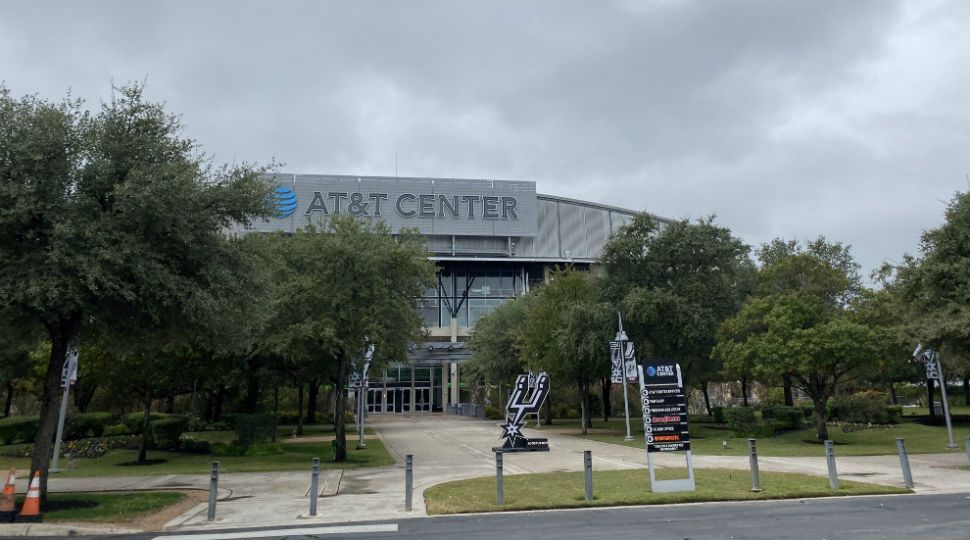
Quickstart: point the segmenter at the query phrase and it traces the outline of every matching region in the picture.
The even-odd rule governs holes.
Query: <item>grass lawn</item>
[[[284,445],[282,454],[255,457],[245,456],[217,456],[157,451],[149,451],[148,460],[165,460],[151,465],[137,465],[125,464],[135,461],[138,452],[134,450],[113,450],[101,458],[76,460],[76,468],[58,473],[63,477],[130,476],[166,474],[209,474],[212,461],[219,461],[221,473],[295,470],[310,469],[312,457],[320,457],[322,469],[374,467],[392,465],[394,460],[384,447],[380,440],[369,440],[365,450],[357,450],[348,436],[348,462],[334,463],[331,442],[311,443],[293,443]],[[12,467],[25,471],[29,468],[29,458],[12,458],[0,456],[0,471]],[[5,453],[8,447],[0,447],[0,453]]]
[[[158,511],[175,504],[186,498],[186,494],[172,491],[155,492],[91,493],[50,494],[43,508],[43,518],[45,522],[65,521],[115,522]],[[17,499],[17,507],[21,507],[23,496]]]
[[[931,453],[964,452],[963,448],[955,450],[946,449],[947,435],[945,426],[929,426],[918,423],[910,418],[906,418],[894,427],[876,427],[845,432],[837,426],[829,425],[829,436],[836,444],[836,455],[887,455],[896,454],[896,437],[904,437],[908,453]],[[690,425],[692,449],[696,455],[747,455],[747,439],[734,437],[732,432],[721,425],[694,423]],[[593,422],[594,430],[586,436],[580,435],[579,420],[556,420],[552,426],[541,426],[539,430],[554,430],[593,440],[641,448],[645,445],[642,428],[638,419],[631,419],[634,441],[624,441],[625,425],[623,419],[612,419],[607,424],[601,420]],[[759,454],[765,456],[820,456],[824,454],[823,446],[814,443],[815,437],[814,426],[801,430],[784,433],[770,438],[758,438]],[[962,442],[970,433],[970,424],[957,422],[954,426],[954,438]],[[727,449],[723,448],[723,440],[728,442]]]
[[[235,432],[232,430],[222,430],[218,431],[209,431],[187,432],[182,437],[190,437],[199,440],[204,440],[212,443],[219,442],[227,444],[231,443],[235,438]],[[331,424],[320,424],[308,425],[304,425],[304,437],[317,436],[329,436],[336,435]],[[277,441],[282,442],[296,435],[296,425],[285,425],[277,427]],[[347,434],[348,442],[351,438],[356,437],[356,428],[352,425],[347,425]],[[374,435],[373,429],[365,426],[365,435]]]
[[[714,469],[695,469],[697,491],[693,492],[655,494],[651,492],[647,470],[593,471],[594,500],[587,502],[584,498],[584,478],[582,472],[532,474],[505,476],[504,481],[504,506],[496,506],[496,482],[494,476],[449,482],[431,487],[424,493],[428,514],[435,514],[600,506],[635,505],[734,500],[758,500],[846,495],[909,493],[907,489],[871,484],[841,481],[839,491],[829,490],[827,478],[785,473],[761,473],[761,493],[752,492],[749,472]],[[671,474],[665,469],[658,469],[658,477],[662,473]],[[680,471],[680,477],[686,477],[686,471]]]

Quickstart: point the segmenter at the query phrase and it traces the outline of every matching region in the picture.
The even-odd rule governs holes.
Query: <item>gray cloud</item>
[[[808,238],[821,234],[849,243],[866,269],[917,248],[920,231],[942,222],[943,203],[957,190],[966,190],[969,70],[968,5],[957,1],[921,2],[677,2],[657,0],[608,3],[567,1],[521,2],[7,2],[0,24],[0,77],[12,91],[58,98],[69,89],[95,104],[108,94],[110,82],[148,79],[148,94],[184,114],[186,130],[219,161],[282,161],[293,172],[393,174],[397,151],[401,175],[536,179],[540,191],[641,209],[673,217],[698,217],[712,213],[752,245],[778,236]]]

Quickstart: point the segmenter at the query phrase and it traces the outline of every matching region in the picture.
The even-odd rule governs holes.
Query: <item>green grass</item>
[[[231,443],[235,438],[235,432],[232,430],[221,430],[217,431],[209,431],[187,432],[182,436],[207,441],[211,443],[219,442],[227,444]],[[332,425],[327,424],[304,425],[304,437],[317,436],[330,436],[335,435]],[[296,429],[295,425],[286,425],[277,427],[277,441],[283,442],[292,437]],[[356,436],[356,431],[353,425],[348,425],[347,433],[348,441],[352,436]],[[365,426],[365,435],[374,435],[373,429]]]
[[[604,506],[662,504],[690,502],[737,500],[758,500],[849,495],[907,493],[906,489],[880,485],[841,481],[838,491],[830,491],[827,478],[787,473],[761,473],[761,493],[751,492],[750,474],[746,471],[736,471],[716,469],[695,469],[697,491],[676,493],[651,493],[647,470],[594,471],[593,478],[594,501],[584,500],[584,481],[582,472],[532,474],[505,476],[503,484],[505,504],[501,506],[496,505],[496,482],[494,476],[449,482],[431,487],[424,493],[428,514],[440,514],[516,510]],[[672,474],[665,469],[657,469],[658,475]],[[685,471],[675,471],[681,478],[686,476]]]
[[[380,440],[369,440],[365,450],[357,450],[348,436],[348,462],[334,463],[331,442],[311,443],[292,443],[283,445],[284,453],[275,455],[254,457],[244,456],[216,456],[156,451],[149,451],[148,460],[165,460],[164,462],[148,465],[123,465],[136,460],[137,450],[114,450],[99,459],[77,459],[75,470],[63,470],[59,475],[65,477],[126,476],[169,474],[208,474],[212,461],[219,461],[221,473],[276,471],[309,469],[312,457],[319,457],[323,469],[374,467],[392,465],[394,460],[384,447]],[[28,470],[30,458],[12,458],[0,456],[0,471],[14,466],[19,470]],[[0,447],[0,455],[6,451],[6,447]]]
[[[874,455],[890,455],[896,453],[896,437],[904,437],[908,453],[940,453],[962,451],[946,449],[947,435],[945,426],[931,426],[920,424],[909,418],[905,418],[894,427],[875,427],[846,432],[834,425],[829,425],[829,436],[836,444],[836,454],[851,456]],[[747,438],[734,437],[733,433],[722,426],[714,424],[692,423],[690,427],[692,449],[696,455],[747,455]],[[823,456],[823,446],[814,443],[815,437],[814,426],[800,430],[784,433],[768,438],[758,438],[759,455],[784,457],[793,456]],[[634,441],[624,441],[625,427],[623,419],[611,419],[609,423],[593,421],[595,431],[606,429],[605,433],[580,434],[579,420],[556,420],[552,426],[541,426],[540,430],[566,430],[567,434],[603,442],[643,448],[645,444],[639,419],[630,419],[634,435]],[[970,434],[970,426],[963,423],[954,425],[954,437],[962,441]],[[723,448],[722,441],[728,441],[727,449]]]
[[[144,514],[158,511],[182,501],[186,497],[185,493],[170,491],[156,492],[96,493],[82,493],[50,494],[48,500],[42,508],[44,521],[71,521],[112,522],[125,520]],[[23,497],[18,497],[17,506],[21,506]]]
[[[929,412],[928,407],[904,407],[902,410],[902,415],[909,417],[923,417],[928,416]],[[953,416],[966,416],[970,415],[970,406],[952,406],[949,413]]]

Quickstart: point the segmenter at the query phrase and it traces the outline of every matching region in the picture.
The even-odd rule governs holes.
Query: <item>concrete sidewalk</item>
[[[179,530],[353,522],[426,516],[423,494],[428,487],[447,481],[495,474],[495,458],[490,448],[499,445],[497,422],[458,417],[427,415],[375,415],[370,422],[398,463],[392,467],[322,471],[318,516],[309,517],[309,459],[306,472],[252,473],[225,474],[220,477],[220,499],[215,522],[206,521],[206,504],[201,504],[165,525],[165,530]],[[527,429],[525,435],[548,437],[551,452],[507,455],[504,464],[506,474],[518,474],[582,470],[583,450],[592,450],[594,470],[646,469],[645,450]],[[918,493],[970,492],[970,471],[957,469],[968,464],[966,452],[909,456]],[[52,492],[100,490],[166,489],[208,489],[208,475],[169,475],[152,477],[52,478]],[[839,478],[902,486],[898,456],[837,457]],[[828,473],[822,453],[818,457],[782,458],[761,456],[758,463],[763,471],[796,472],[824,476]],[[748,457],[726,456],[694,456],[696,468],[748,469]],[[404,455],[414,455],[414,481],[413,512],[404,511]],[[659,466],[683,466],[683,455],[659,455]]]

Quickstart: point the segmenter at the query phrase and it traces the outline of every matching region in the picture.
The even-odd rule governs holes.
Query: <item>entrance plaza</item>
[[[308,517],[309,463],[305,472],[279,472],[224,474],[220,480],[220,499],[216,521],[206,521],[206,504],[201,504],[167,523],[166,531],[235,527],[357,522],[425,516],[423,490],[445,481],[494,475],[495,463],[491,448],[499,443],[497,422],[430,413],[372,415],[368,423],[398,462],[394,466],[368,469],[328,470],[321,474],[321,496],[316,517]],[[647,474],[645,450],[586,440],[546,430],[524,430],[527,436],[548,436],[551,452],[506,455],[504,466],[505,475],[582,470],[584,450],[592,450],[594,470],[630,469],[632,474]],[[970,483],[970,471],[957,469],[966,465],[966,453],[910,455],[916,493],[953,493],[966,491]],[[208,489],[208,475],[162,475],[146,477],[80,478],[51,478],[51,488],[54,492],[164,488],[173,489]],[[897,486],[903,485],[896,455],[837,458],[840,478]],[[796,472],[826,477],[826,462],[821,454],[817,457],[779,458],[760,456],[760,467],[763,471]],[[748,457],[695,455],[695,468],[726,468],[748,471]],[[412,512],[404,511],[404,455],[414,455],[414,495]],[[659,466],[682,466],[682,456],[659,456]]]

